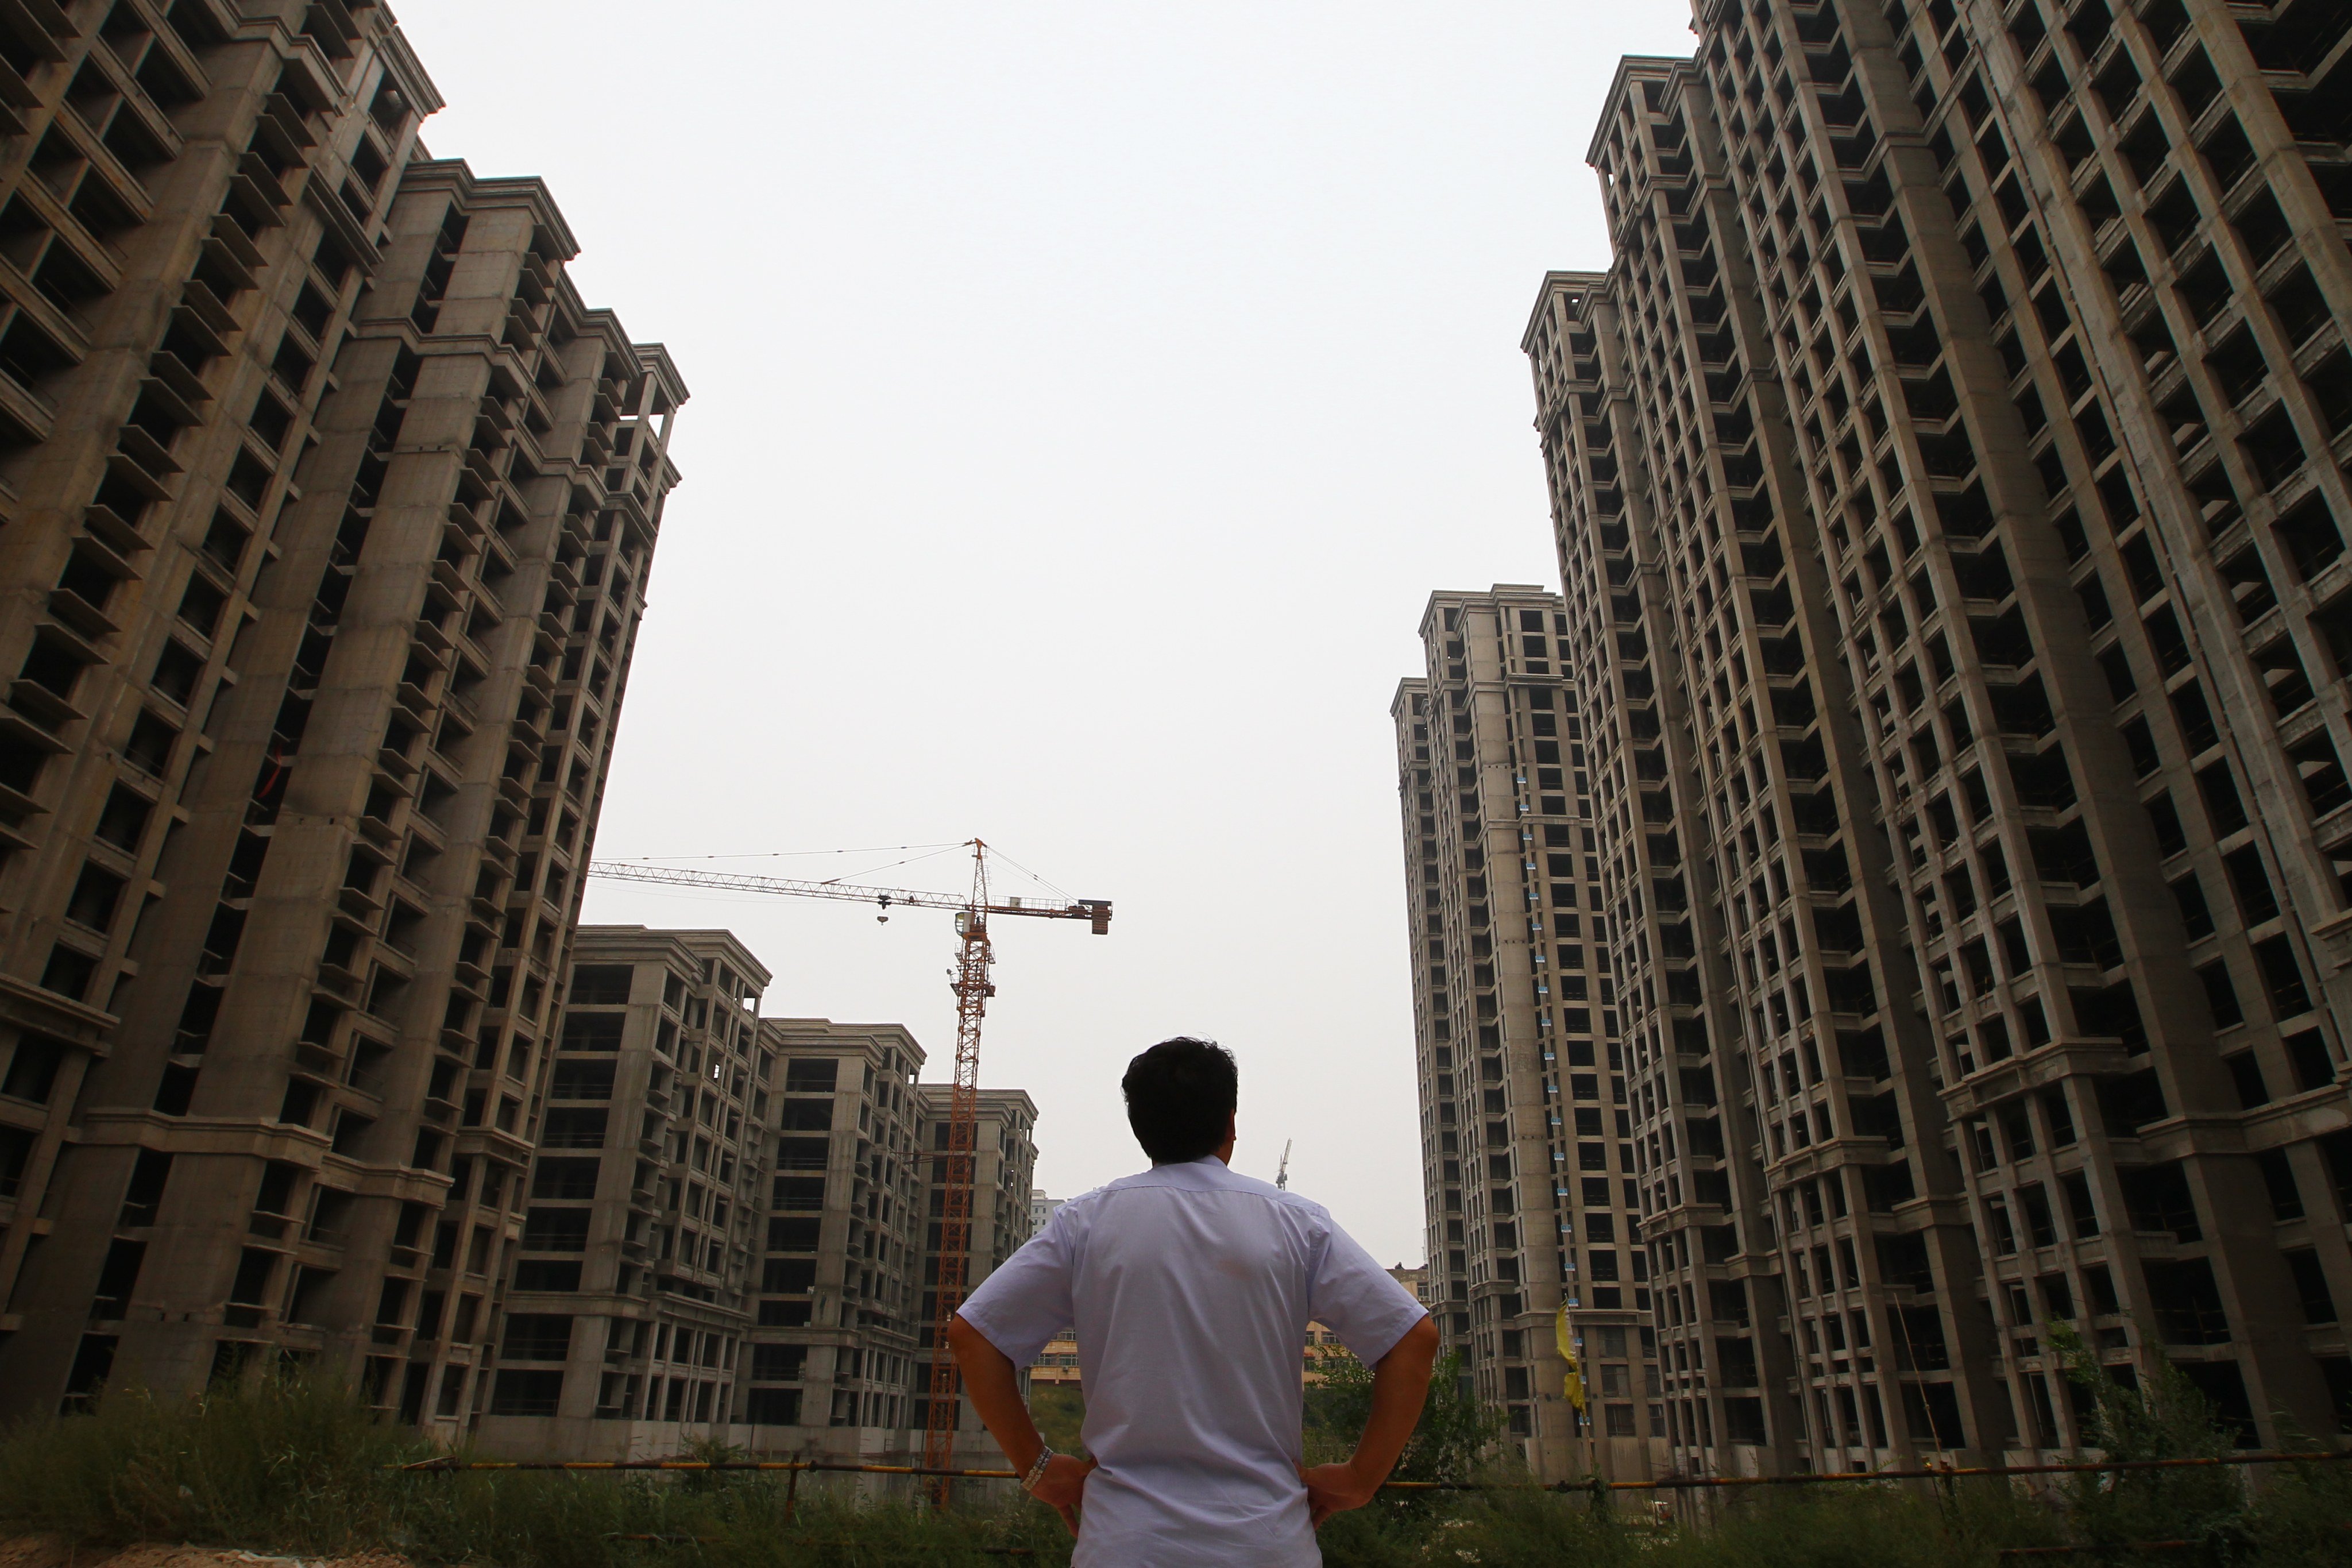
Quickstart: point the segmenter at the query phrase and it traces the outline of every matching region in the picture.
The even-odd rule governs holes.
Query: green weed
[[[299,1376],[177,1401],[117,1390],[91,1415],[30,1422],[0,1436],[0,1535],[47,1532],[94,1546],[156,1539],[310,1556],[392,1550],[427,1568],[994,1568],[1008,1562],[1066,1568],[1070,1544],[1057,1520],[1024,1498],[1002,1502],[971,1488],[944,1514],[904,1492],[885,1499],[860,1493],[843,1477],[753,1475],[396,1471],[431,1451],[415,1433],[378,1422],[340,1386]],[[2271,1468],[2251,1486],[2236,1469],[2128,1474],[2032,1495],[1993,1479],[1728,1490],[1685,1498],[1675,1521],[1653,1521],[1631,1502],[1538,1490],[1498,1459],[1494,1423],[1447,1379],[1407,1463],[1424,1478],[1475,1476],[1495,1490],[1394,1495],[1327,1523],[1321,1541],[1328,1568],[2002,1568],[2005,1546],[2089,1546],[2067,1564],[2110,1568],[2155,1561],[2117,1547],[2155,1539],[2194,1539],[2197,1551],[2164,1553],[2165,1568],[2341,1568],[2352,1559],[2352,1463],[2318,1461]],[[2117,1458],[2205,1453],[2217,1439],[2193,1390],[2163,1382],[2117,1393],[2100,1426]],[[1309,1450],[1338,1445],[1364,1392],[1343,1377],[1312,1401]]]

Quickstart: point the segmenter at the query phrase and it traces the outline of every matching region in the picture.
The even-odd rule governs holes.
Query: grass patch
[[[0,1535],[53,1533],[77,1544],[125,1545],[142,1541],[177,1542],[308,1556],[391,1550],[421,1563],[523,1568],[815,1568],[836,1563],[864,1568],[1067,1563],[1069,1541],[1055,1515],[1024,1499],[1010,1509],[968,1504],[948,1513],[856,1497],[843,1479],[803,1475],[795,1496],[785,1475],[611,1475],[519,1472],[403,1474],[389,1468],[435,1455],[415,1432],[377,1422],[339,1385],[299,1378],[173,1401],[118,1391],[94,1415],[27,1422],[0,1438]]]
[[[971,1497],[944,1515],[909,1501],[861,1498],[840,1482],[803,1475],[789,1521],[784,1476],[506,1472],[400,1474],[387,1468],[431,1454],[415,1433],[376,1422],[338,1386],[295,1379],[176,1402],[118,1392],[95,1415],[26,1423],[0,1438],[0,1535],[51,1532],[79,1545],[176,1542],[312,1556],[391,1550],[432,1568],[863,1568],[1068,1563],[1069,1541],[1052,1514],[1024,1498],[998,1507]],[[1717,1493],[1705,1522],[1663,1523],[1530,1488],[1397,1498],[1329,1521],[1321,1539],[1328,1568],[2002,1568],[2002,1547],[2086,1543],[2094,1551],[2058,1562],[2092,1568],[2339,1568],[2352,1558],[2352,1463],[2269,1466],[2251,1493],[2226,1469],[2030,1497],[1993,1479]],[[2144,1555],[2113,1549],[2154,1534],[2194,1541],[2192,1549]],[[1416,1461],[1434,1470],[1462,1461],[1460,1447],[1433,1440]],[[1074,1397],[1049,1414],[1074,1423],[1081,1408]]]
[[[341,1388],[303,1381],[288,1381],[185,1401],[161,1401],[127,1392],[102,1401],[97,1415],[26,1422],[0,1439],[0,1523],[18,1532],[54,1532],[72,1541],[121,1544],[150,1540],[275,1547],[292,1552],[325,1553],[379,1544],[398,1533],[407,1482],[383,1468],[428,1455],[420,1437],[375,1422]]]
[[[1059,1454],[1084,1455],[1086,1451],[1081,1436],[1086,1409],[1081,1388],[1069,1385],[1034,1385],[1029,1402],[1032,1416],[1043,1439]]]
[[[1594,1512],[1583,1500],[1524,1489],[1434,1501],[1382,1502],[1328,1522],[1321,1535],[1326,1568],[1425,1568],[1434,1563],[1484,1568],[2030,1568],[2040,1562],[2094,1568],[2343,1568],[2352,1558],[2352,1465],[2338,1462],[2268,1468],[2262,1486],[2226,1519],[2207,1518],[2200,1532],[2159,1536],[2088,1531],[2074,1507],[2056,1497],[2033,1498],[1995,1479],[1963,1480],[1948,1488],[1928,1483],[1756,1489],[1716,1494],[1712,1515],[1702,1522],[1653,1523],[1630,1511]],[[2092,1544],[2106,1546],[2063,1557],[2002,1559],[2002,1548]],[[2154,1539],[2189,1539],[2190,1548],[2148,1553],[2116,1548],[2119,1542]]]

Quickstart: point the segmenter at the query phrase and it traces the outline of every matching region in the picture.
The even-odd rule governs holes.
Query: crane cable
[[[935,845],[919,844],[812,851],[746,852],[725,854],[612,857],[617,862],[634,864],[821,857],[917,850],[926,852],[823,880],[829,884],[855,881],[876,873],[928,859],[950,851],[969,847],[971,840]],[[992,855],[1066,902],[1080,902],[1076,896],[990,844]]]
[[[646,856],[612,858],[635,861],[702,860],[800,858],[833,855],[866,854],[916,849],[923,850],[962,847],[967,840],[946,845],[915,844],[805,851],[745,852],[724,854]]]

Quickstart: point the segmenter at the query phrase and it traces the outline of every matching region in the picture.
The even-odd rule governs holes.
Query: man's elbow
[[[958,1315],[950,1320],[946,1335],[948,1348],[961,1364],[969,1369],[977,1360],[1005,1359],[985,1335]]]
[[[1397,1342],[1381,1363],[1383,1366],[1393,1361],[1400,1368],[1410,1368],[1424,1376],[1433,1365],[1441,1342],[1441,1337],[1433,1317],[1424,1314]]]

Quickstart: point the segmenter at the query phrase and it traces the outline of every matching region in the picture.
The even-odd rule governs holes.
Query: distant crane
[[[1280,1162],[1275,1184],[1280,1190],[1286,1190],[1287,1183],[1287,1163],[1293,1143],[1293,1140],[1286,1140],[1285,1149]]]
[[[957,999],[958,1029],[945,1163],[938,1292],[924,1468],[951,1469],[961,1393],[959,1368],[947,1347],[947,1327],[964,1299],[968,1282],[976,1137],[979,1045],[987,999],[996,993],[988,973],[994,962],[987,927],[991,915],[1088,921],[1094,934],[1108,934],[1113,907],[1108,900],[1072,900],[1058,903],[1016,898],[992,900],[986,844],[978,838],[969,841],[974,861],[969,896],[670,868],[635,862],[592,861],[588,875],[609,879],[739,892],[875,903],[886,921],[893,906],[953,910],[959,945],[950,987]],[[943,1476],[934,1483],[934,1500],[946,1501],[950,1482]]]

